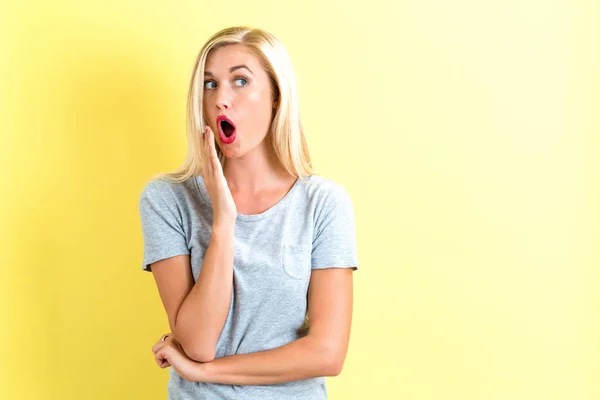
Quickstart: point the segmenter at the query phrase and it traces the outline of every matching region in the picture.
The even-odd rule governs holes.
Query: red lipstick
[[[225,144],[230,144],[234,142],[237,135],[237,131],[236,126],[231,119],[230,119],[225,115],[219,115],[216,121],[219,134],[221,141]]]

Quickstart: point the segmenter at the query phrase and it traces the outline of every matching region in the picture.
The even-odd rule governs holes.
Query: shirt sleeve
[[[143,190],[140,197],[139,204],[139,209],[143,238],[143,257],[142,270],[151,272],[150,264],[160,260],[179,255],[190,254],[181,218],[177,218],[178,214],[174,212],[175,205],[172,200],[169,208],[167,197],[163,197],[154,182],[149,182]]]
[[[358,265],[356,245],[356,234],[353,204],[350,197],[342,185],[335,184],[324,204],[321,210],[317,210],[316,217],[312,253],[312,269],[339,268],[349,268],[358,269]]]

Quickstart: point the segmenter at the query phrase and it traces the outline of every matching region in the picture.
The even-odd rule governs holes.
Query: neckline
[[[236,221],[254,221],[263,219],[271,216],[276,213],[289,202],[293,194],[297,189],[303,178],[297,178],[293,185],[283,197],[279,201],[269,208],[261,213],[257,214],[245,214],[237,213]],[[212,205],[205,186],[204,181],[202,176],[198,175],[195,178],[197,188],[201,195],[208,203],[212,208]]]

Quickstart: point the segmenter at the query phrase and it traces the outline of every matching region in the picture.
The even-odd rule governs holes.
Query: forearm
[[[264,385],[295,381],[325,376],[333,376],[338,374],[335,359],[325,347],[308,335],[291,343],[275,349],[255,353],[236,355],[219,358],[207,363],[197,364],[198,375],[193,381],[235,385]]]
[[[233,276],[234,238],[234,225],[213,227],[213,228],[200,273],[196,282],[180,308],[175,324],[174,334],[188,356],[198,361],[210,361],[214,355],[216,344],[223,328],[229,311],[231,300]]]

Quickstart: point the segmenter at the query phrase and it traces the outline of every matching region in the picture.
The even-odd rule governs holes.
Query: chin
[[[251,153],[256,151],[261,152],[264,150],[262,147],[267,145],[264,139],[254,146],[250,143],[246,142],[246,146],[242,146],[239,141],[239,137],[231,144],[222,144],[220,141],[221,150],[225,158],[230,159],[240,158]]]
[[[237,158],[243,155],[243,154],[239,147],[237,146],[234,147],[226,145],[225,146],[221,148],[221,152],[223,153],[224,157],[228,159]]]

